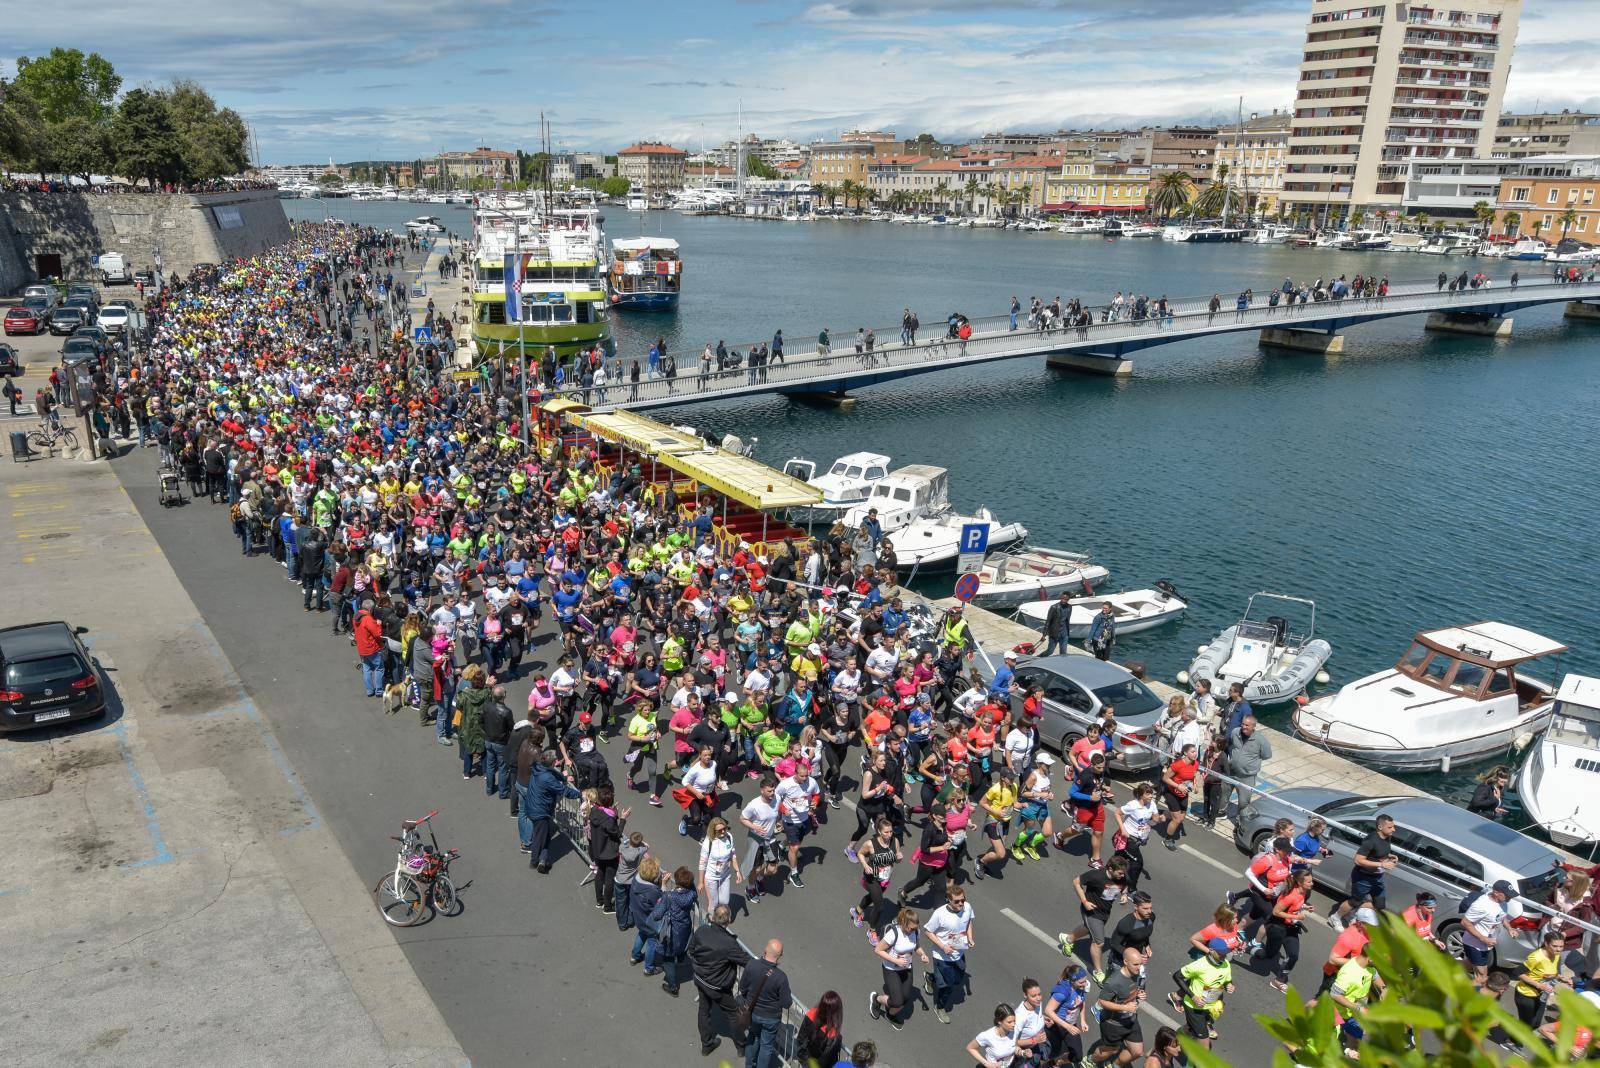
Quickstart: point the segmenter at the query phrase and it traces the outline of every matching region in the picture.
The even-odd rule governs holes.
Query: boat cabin
[[[1477,701],[1489,701],[1515,692],[1519,709],[1550,700],[1546,686],[1517,676],[1515,668],[1524,662],[1565,651],[1566,646],[1518,627],[1492,622],[1481,622],[1470,625],[1419,633],[1396,665],[1397,672],[1427,687]]]
[[[913,464],[895,470],[874,486],[868,501],[875,507],[915,508],[925,512],[938,510],[948,505],[948,474],[946,469],[929,465]]]
[[[1547,740],[1600,752],[1600,679],[1568,674],[1563,680],[1556,694],[1553,717],[1547,735]],[[1592,770],[1600,771],[1600,761],[1597,762]]]

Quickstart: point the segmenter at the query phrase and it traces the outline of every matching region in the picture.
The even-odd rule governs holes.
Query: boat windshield
[[[841,475],[845,474],[848,465],[842,460],[837,460],[830,468],[828,473],[834,475]]]

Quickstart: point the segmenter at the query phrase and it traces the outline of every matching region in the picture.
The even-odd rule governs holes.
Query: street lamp
[[[518,319],[517,323],[519,354],[519,391],[521,395],[522,421],[522,438],[525,449],[530,443],[530,438],[527,370],[528,366],[525,331],[526,317],[523,313],[520,289],[518,295]],[[513,231],[513,245],[515,261],[519,269],[521,265],[521,226],[516,217],[505,211],[479,205],[479,211],[511,220]]]

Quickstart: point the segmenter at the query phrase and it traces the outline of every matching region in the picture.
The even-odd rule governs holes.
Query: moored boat
[[[1600,679],[1568,674],[1555,694],[1554,710],[1548,727],[1519,768],[1515,782],[1517,797],[1528,816],[1559,844],[1571,847],[1600,840],[1600,724]]]
[[[1523,663],[1564,651],[1563,644],[1520,628],[1497,622],[1480,623],[1419,633],[1394,667],[1361,678],[1296,710],[1293,719],[1295,732],[1332,752],[1384,768],[1400,770],[1446,769],[1506,752],[1521,733],[1543,731],[1553,713],[1552,686],[1517,671]]]
[[[825,524],[843,516],[845,512],[868,497],[874,486],[889,473],[890,456],[864,451],[848,454],[839,458],[822,475],[816,475],[816,463],[801,457],[790,458],[783,466],[783,472],[820,490],[823,495],[821,503],[790,511],[791,521],[809,524]]]
[[[888,538],[894,549],[898,570],[927,573],[953,570],[960,555],[964,528],[975,525],[988,526],[987,543],[990,548],[1000,548],[1025,539],[1028,532],[1021,524],[1000,522],[985,508],[979,508],[973,515],[964,515],[949,511],[928,514],[909,523]]]
[[[1108,569],[1093,562],[1092,555],[1054,549],[1029,547],[989,553],[977,573],[980,585],[972,603],[981,606],[1012,604],[1029,599],[1054,598],[1065,589],[1091,594],[1094,585],[1109,577]]]
[[[1186,612],[1188,605],[1169,582],[1160,581],[1152,588],[1115,593],[1090,595],[1069,599],[1069,637],[1079,639],[1088,638],[1095,617],[1107,603],[1111,605],[1118,637],[1156,628],[1178,619]],[[1016,610],[1017,617],[1028,625],[1040,629],[1045,626],[1048,614],[1055,600],[1030,602],[1020,605]]]
[[[1245,699],[1253,706],[1267,706],[1293,701],[1313,682],[1327,681],[1323,669],[1332,652],[1329,642],[1315,637],[1315,603],[1309,599],[1261,591],[1251,596],[1240,622],[1222,631],[1211,643],[1202,647],[1181,681],[1191,683],[1203,678],[1211,681],[1214,695],[1220,700],[1226,697],[1233,682],[1242,685]],[[1307,617],[1301,633],[1299,617]]]
[[[611,244],[612,258],[608,280],[609,301],[613,307],[630,309],[669,311],[677,307],[680,295],[683,266],[678,241],[655,236],[613,240]]]

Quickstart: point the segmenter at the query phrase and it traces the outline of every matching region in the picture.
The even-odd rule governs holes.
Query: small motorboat
[[[1543,731],[1553,713],[1552,686],[1517,672],[1522,663],[1566,650],[1563,644],[1504,623],[1483,622],[1419,633],[1394,667],[1366,676],[1297,709],[1292,720],[1295,732],[1332,752],[1382,768],[1400,770],[1440,770],[1504,754],[1522,733]]]
[[[1000,548],[1024,540],[1028,532],[1022,524],[1000,522],[985,508],[979,508],[974,515],[963,515],[948,511],[928,514],[899,529],[889,537],[895,553],[897,569],[921,574],[953,570],[961,551],[963,528],[973,525],[988,526],[987,544],[990,549]]]
[[[1544,241],[1530,237],[1521,237],[1506,250],[1504,257],[1512,260],[1535,261],[1543,261],[1548,255],[1549,247]]]
[[[405,222],[406,228],[412,232],[431,233],[444,232],[446,228],[437,217],[417,217]]]
[[[1600,840],[1600,753],[1600,680],[1569,674],[1563,679],[1555,696],[1554,711],[1549,726],[1518,771],[1515,788],[1523,809],[1557,844],[1573,847]]]
[[[1030,599],[1052,599],[1066,589],[1092,595],[1093,585],[1109,577],[1108,569],[1093,562],[1090,554],[1045,548],[1017,548],[1008,551],[990,553],[977,573],[980,584],[972,603],[981,606],[1013,604]]]
[[[1324,666],[1333,653],[1328,642],[1314,637],[1315,603],[1308,599],[1261,591],[1251,597],[1241,621],[1221,632],[1210,644],[1201,647],[1187,672],[1179,675],[1179,681],[1186,684],[1203,678],[1211,681],[1213,694],[1219,701],[1226,697],[1232,683],[1242,683],[1244,698],[1253,706],[1268,706],[1293,701],[1313,682],[1327,682]],[[1308,615],[1304,633],[1297,632],[1289,621],[1290,615]]]
[[[816,474],[816,463],[801,457],[790,458],[782,467],[784,472],[823,491],[823,500],[816,505],[791,510],[792,521],[808,524],[825,524],[843,516],[844,512],[867,498],[875,484],[889,473],[890,458],[886,455],[862,451],[839,457],[821,476]]]
[[[1180,618],[1186,612],[1188,605],[1169,582],[1160,581],[1152,588],[1118,593],[1084,596],[1070,599],[1069,638],[1080,639],[1088,638],[1094,618],[1105,604],[1111,604],[1118,637],[1152,629]],[[1019,620],[1036,629],[1042,629],[1055,601],[1031,601],[1019,606],[1015,614]]]
[[[875,482],[866,498],[847,508],[841,520],[847,528],[854,530],[862,525],[871,511],[876,511],[879,525],[884,534],[894,534],[926,516],[943,513],[949,509],[947,469],[930,465],[911,464],[890,472]]]

